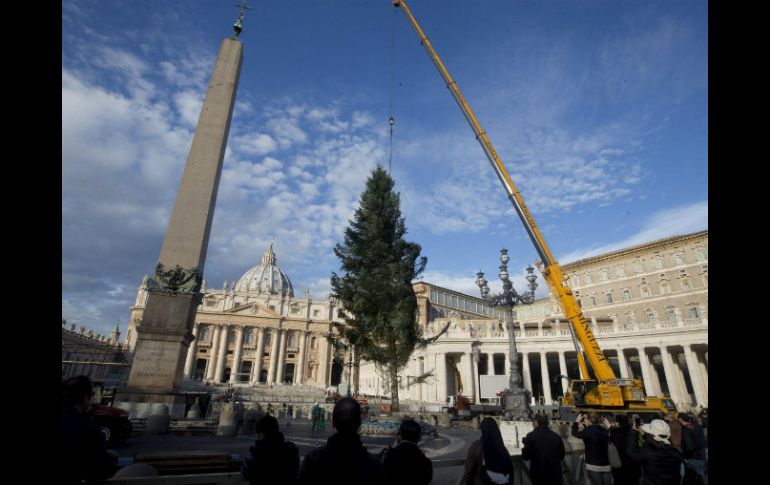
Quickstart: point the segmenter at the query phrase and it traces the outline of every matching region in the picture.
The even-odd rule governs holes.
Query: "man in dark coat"
[[[628,416],[622,414],[616,415],[616,425],[610,429],[610,440],[615,446],[621,459],[622,466],[619,468],[613,468],[612,471],[614,485],[638,485],[641,472],[639,463],[631,459],[627,453],[627,442],[631,429],[629,422]]]
[[[90,483],[96,483],[113,475],[117,469],[117,455],[113,450],[108,450],[104,435],[88,416],[92,394],[92,385],[90,379],[84,376],[77,376],[62,382],[61,453],[61,462],[63,466],[61,473],[61,483],[68,484],[79,484],[83,479]]]
[[[543,414],[536,414],[533,423],[536,428],[523,439],[524,447],[522,451],[522,460],[531,460],[530,467],[530,475],[533,485],[562,485],[562,461],[565,456],[565,449],[562,437],[548,428],[548,417]]]
[[[278,421],[274,416],[266,415],[257,423],[256,431],[260,437],[249,449],[249,455],[244,461],[241,468],[242,476],[252,484],[258,484],[267,483],[279,485],[285,485],[294,484],[299,466],[299,456],[297,447],[294,443],[285,441],[284,436],[279,430]]]
[[[679,419],[682,426],[682,453],[685,464],[685,473],[682,485],[697,485],[702,483],[707,485],[708,481],[705,475],[705,439],[702,428],[692,416],[687,414],[679,415]]]
[[[303,485],[326,483],[338,485],[383,485],[383,467],[379,459],[365,449],[357,430],[361,424],[361,408],[359,403],[353,399],[345,397],[339,400],[335,405],[332,415],[332,425],[337,432],[328,439],[326,445],[313,450],[306,455],[301,465],[298,478],[298,484]]]
[[[389,484],[408,485],[427,485],[431,482],[433,474],[432,463],[417,446],[421,436],[421,429],[419,424],[411,419],[406,419],[401,423],[398,436],[398,445],[388,451],[384,460],[384,466],[385,482]]]
[[[665,421],[657,419],[640,427],[635,422],[628,438],[627,451],[629,457],[641,464],[641,478],[638,485],[680,485],[680,467],[682,460],[680,453],[671,446],[670,439],[670,428]],[[639,433],[643,434],[643,445],[639,445]]]

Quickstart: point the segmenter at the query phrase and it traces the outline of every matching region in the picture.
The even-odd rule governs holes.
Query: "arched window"
[[[297,337],[295,332],[290,332],[289,334],[287,347],[293,349],[297,347]]]
[[[200,335],[200,340],[201,342],[205,342],[209,340],[210,334],[210,326],[206,325],[201,328]]]
[[[252,329],[247,329],[245,335],[245,340],[246,344],[252,344],[254,340],[254,330]]]
[[[272,332],[268,330],[268,331],[265,332],[264,337],[264,345],[267,349],[271,343],[272,333]]]

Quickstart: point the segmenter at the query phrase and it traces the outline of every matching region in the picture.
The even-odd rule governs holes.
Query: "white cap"
[[[671,431],[669,425],[664,421],[659,419],[655,419],[650,423],[644,424],[641,428],[644,432],[650,434],[657,441],[666,443],[671,444],[668,438],[670,437]]]

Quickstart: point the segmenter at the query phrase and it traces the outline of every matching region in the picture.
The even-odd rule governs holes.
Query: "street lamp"
[[[527,420],[531,418],[531,410],[529,406],[529,392],[523,387],[519,371],[514,332],[515,328],[513,320],[513,307],[518,304],[533,304],[535,297],[535,291],[537,287],[535,271],[531,266],[527,268],[527,277],[529,291],[521,294],[516,292],[510,279],[507,266],[509,260],[508,249],[502,248],[500,258],[499,277],[503,284],[503,291],[499,294],[490,294],[490,289],[482,271],[478,271],[476,282],[480,289],[482,298],[491,306],[505,308],[506,326],[508,331],[510,368],[509,369],[509,389],[505,394],[505,414],[508,419],[517,420]]]

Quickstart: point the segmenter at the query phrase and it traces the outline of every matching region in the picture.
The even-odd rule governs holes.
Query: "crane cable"
[[[395,31],[396,11],[395,7],[392,11],[391,34],[391,61],[390,104],[389,131],[389,164],[388,173],[391,173],[393,150],[393,130],[395,122],[394,114],[395,94]]]

